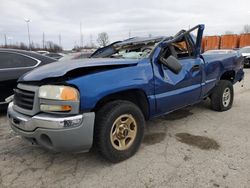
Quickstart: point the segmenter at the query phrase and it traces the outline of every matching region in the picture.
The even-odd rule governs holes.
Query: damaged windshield
[[[114,58],[133,59],[140,59],[149,57],[152,51],[155,47],[163,38],[164,37],[155,37],[141,38],[135,37],[137,38],[133,38],[120,42],[116,42],[108,46],[99,49],[90,56],[93,58]]]

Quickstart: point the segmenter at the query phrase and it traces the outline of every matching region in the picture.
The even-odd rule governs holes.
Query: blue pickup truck
[[[58,62],[40,67],[24,75],[18,80],[18,84],[14,91],[14,97],[8,108],[8,117],[12,129],[17,133],[33,143],[37,143],[48,149],[59,151],[82,152],[87,151],[92,147],[96,148],[104,158],[112,162],[118,162],[126,159],[135,154],[139,147],[143,138],[145,121],[150,119],[199,102],[206,98],[210,98],[212,110],[225,111],[232,107],[234,94],[233,85],[244,78],[242,58],[234,54],[223,54],[201,55],[201,43],[204,25],[199,25],[187,31],[182,30],[172,37],[131,38],[124,41],[119,41],[98,50],[87,59]]]

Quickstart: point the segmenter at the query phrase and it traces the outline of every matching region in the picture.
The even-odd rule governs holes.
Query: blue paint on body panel
[[[68,79],[65,83],[75,86],[80,91],[80,107],[82,111],[92,111],[100,100],[107,96],[118,92],[132,90],[139,90],[143,92],[147,98],[149,106],[149,116],[153,117],[168,113],[179,108],[196,103],[209,95],[224,73],[228,71],[233,71],[236,75],[233,82],[241,81],[244,75],[240,58],[237,54],[229,55],[225,54],[213,55],[206,55],[200,54],[200,45],[204,26],[200,24],[199,28],[200,32],[197,37],[196,44],[196,48],[192,57],[178,59],[182,67],[180,72],[176,74],[159,62],[159,57],[162,51],[163,46],[166,46],[166,41],[162,40],[155,48],[152,53],[148,58],[138,59],[96,58],[66,62],[59,62],[39,68],[25,75],[18,82],[32,81],[37,82],[50,78],[62,77],[69,72],[78,69],[84,69],[92,67],[101,67],[118,66],[111,69],[108,68],[98,71]]]

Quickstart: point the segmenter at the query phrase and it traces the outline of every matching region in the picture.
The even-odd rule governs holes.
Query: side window
[[[33,59],[20,54],[13,53],[9,52],[0,52],[0,69],[11,68],[31,67],[36,65],[37,63],[37,61]]]
[[[175,54],[176,52],[176,57],[179,59],[191,57],[193,57],[195,53],[193,44],[190,38],[188,37],[190,36],[184,36],[182,39],[172,44],[172,45],[174,48]]]
[[[194,57],[195,53],[194,49],[194,45],[192,39],[184,36],[183,38],[175,42],[168,45],[164,50],[162,54],[165,59],[166,59],[171,55],[172,55],[178,59],[189,58]]]

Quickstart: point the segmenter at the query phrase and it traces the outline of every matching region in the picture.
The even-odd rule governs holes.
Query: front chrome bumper
[[[7,117],[8,117],[11,127],[15,132],[31,141],[39,144],[48,149],[55,151],[67,151],[78,152],[87,151],[91,148],[93,140],[95,112],[86,113],[79,115],[67,117],[61,117],[57,115],[51,115],[44,113],[39,114],[32,117],[24,115],[18,112],[13,109],[13,103],[10,103],[8,109]]]

